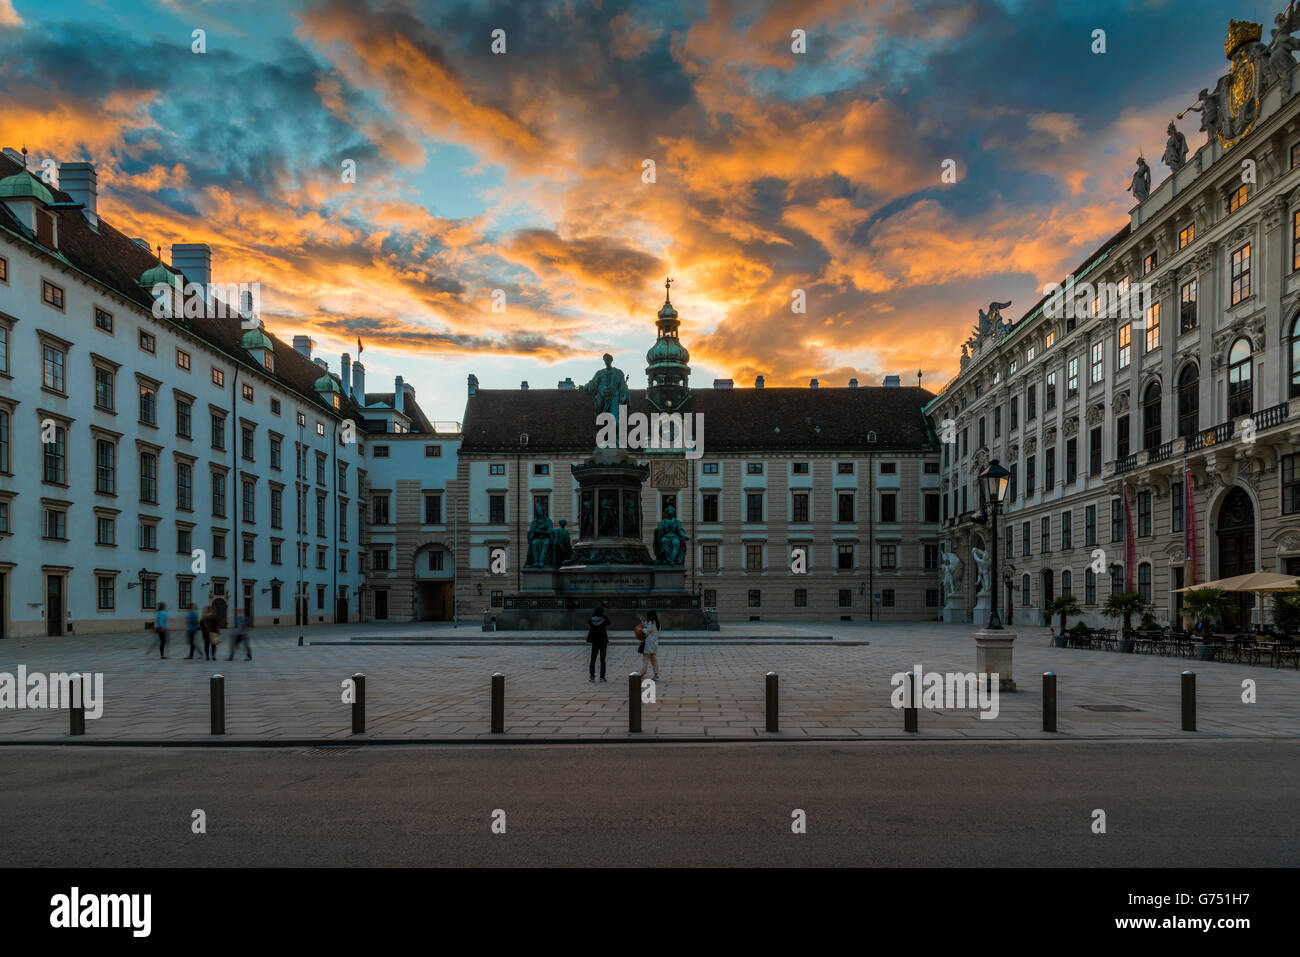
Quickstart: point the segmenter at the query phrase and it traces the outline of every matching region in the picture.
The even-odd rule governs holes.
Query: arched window
[[[1158,447],[1161,443],[1161,389],[1159,381],[1152,381],[1145,391],[1143,398],[1143,448],[1149,450]]]
[[[1300,315],[1298,315],[1293,322],[1290,332],[1290,359],[1289,382],[1289,398],[1300,397]]]
[[[1178,378],[1178,436],[1187,437],[1199,431],[1199,370],[1195,363],[1190,363],[1183,368]]]
[[[1029,574],[1024,574],[1022,577],[1021,589],[1022,593],[1022,605],[1026,607],[1030,606],[1031,596],[1031,580]]]
[[[1067,596],[1072,595],[1072,574],[1068,569],[1061,572],[1061,592],[1062,596]]]
[[[1096,575],[1090,565],[1085,571],[1085,605],[1095,605],[1097,601],[1096,580]]]
[[[1138,593],[1141,597],[1143,602],[1149,605],[1152,600],[1152,564],[1144,562],[1138,565],[1137,586]]]
[[[1229,418],[1251,414],[1253,408],[1252,369],[1251,343],[1247,338],[1241,338],[1234,342],[1229,353],[1228,400],[1228,414]]]

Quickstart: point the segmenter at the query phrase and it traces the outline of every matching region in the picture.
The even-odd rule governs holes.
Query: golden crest
[[[1239,116],[1244,108],[1254,97],[1257,91],[1257,72],[1253,61],[1246,57],[1241,57],[1232,72],[1232,76],[1229,88],[1229,108],[1232,116]]]

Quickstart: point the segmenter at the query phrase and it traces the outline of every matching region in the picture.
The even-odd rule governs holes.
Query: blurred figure
[[[195,640],[200,628],[199,617],[195,605],[192,603],[188,605],[186,615],[186,634],[189,653],[186,657],[191,660],[195,655]]]
[[[610,621],[606,616],[603,606],[597,606],[589,620],[589,629],[586,641],[591,645],[591,651],[589,665],[589,682],[595,682],[595,666],[598,653],[600,661],[600,678],[601,682],[606,682],[606,660],[608,645],[608,628]]]
[[[167,625],[168,619],[165,602],[159,602],[157,608],[155,619],[155,632],[159,640],[159,652],[161,660],[166,658],[165,652],[167,640]]]
[[[235,653],[241,642],[245,645],[246,660],[252,660],[251,645],[249,638],[249,632],[251,625],[246,608],[236,608],[234,623],[234,635],[228,660],[233,660]]]
[[[219,636],[220,624],[211,605],[205,607],[200,618],[200,629],[204,642],[205,660],[216,660],[216,647],[219,642]]]

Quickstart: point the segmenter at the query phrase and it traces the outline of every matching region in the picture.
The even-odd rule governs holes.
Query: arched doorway
[[[1226,578],[1255,571],[1255,518],[1253,504],[1248,494],[1240,486],[1234,486],[1226,495],[1220,507],[1217,524],[1218,577]],[[1229,596],[1233,603],[1224,626],[1235,628],[1249,625],[1255,596],[1245,593],[1236,593]]]

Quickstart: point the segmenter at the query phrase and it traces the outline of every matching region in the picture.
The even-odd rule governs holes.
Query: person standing
[[[647,661],[654,671],[653,680],[659,682],[659,664],[657,658],[657,653],[660,636],[659,621],[656,610],[649,610],[641,626],[644,638],[641,644],[642,660],[640,674],[645,677],[647,669]]]
[[[186,657],[191,660],[195,655],[195,644],[196,636],[199,630],[199,618],[195,606],[191,603],[188,607],[186,613],[186,629],[187,641],[189,653]]]
[[[161,660],[166,658],[165,652],[167,640],[167,614],[165,602],[159,602],[157,608],[155,619],[155,632],[159,640],[159,651]]]
[[[600,661],[600,678],[601,682],[606,682],[606,660],[608,645],[608,628],[610,621],[606,616],[603,606],[597,606],[589,620],[589,629],[586,641],[591,645],[591,650],[589,664],[589,681],[595,683],[595,666],[598,653]]]
[[[235,653],[241,642],[245,645],[246,660],[252,660],[251,647],[249,636],[250,625],[246,608],[237,608],[235,614],[234,635],[228,660],[233,660]]]
[[[204,607],[199,624],[204,644],[205,660],[217,660],[215,650],[219,640],[217,636],[219,631],[219,623],[211,605]]]

